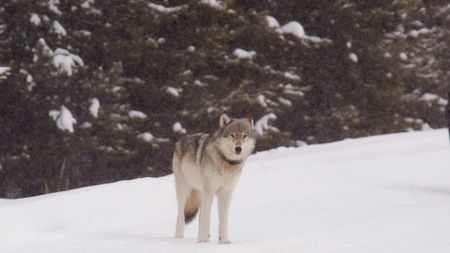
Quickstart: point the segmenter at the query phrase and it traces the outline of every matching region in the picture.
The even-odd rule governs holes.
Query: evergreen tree
[[[0,65],[10,69],[0,74],[0,196],[11,197],[27,196],[124,179],[146,176],[160,176],[170,173],[170,162],[174,143],[182,134],[213,130],[221,113],[226,112],[236,116],[253,113],[259,135],[258,151],[284,145],[325,142],[345,138],[400,131],[415,128],[443,126],[444,95],[448,88],[448,63],[445,52],[448,39],[448,8],[442,8],[447,3],[414,0],[388,1],[356,1],[352,0],[328,1],[256,1],[244,0],[208,2],[195,0],[173,1],[150,1],[140,0],[118,1],[95,0],[77,1],[9,1],[0,6]]]

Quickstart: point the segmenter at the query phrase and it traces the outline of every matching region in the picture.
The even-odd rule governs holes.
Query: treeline
[[[122,1],[92,0],[80,1],[58,0],[18,1],[6,0],[0,8],[0,66],[10,67],[10,75],[0,81],[0,197],[12,198],[29,196],[118,180],[149,176],[162,176],[171,172],[170,163],[174,143],[182,134],[213,130],[222,111],[238,116],[251,112],[254,116],[260,136],[258,150],[268,149],[281,145],[294,146],[385,133],[443,127],[450,68],[448,58],[450,8],[446,1],[401,0],[397,1],[342,0],[232,1],[182,1],[134,0]]]

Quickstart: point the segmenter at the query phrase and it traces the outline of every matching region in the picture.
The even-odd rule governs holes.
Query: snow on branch
[[[281,29],[283,33],[291,34],[299,38],[303,38],[306,35],[303,27],[300,23],[295,21],[291,21],[284,25]]]
[[[274,113],[270,113],[265,115],[258,120],[256,121],[254,126],[257,133],[261,135],[262,135],[269,130],[277,132],[279,131],[277,128],[270,125],[270,121],[272,121],[276,119],[277,118],[275,114]]]
[[[224,8],[224,6],[216,0],[201,0],[200,3],[203,4],[208,5],[213,8],[219,10],[223,10]]]
[[[30,18],[30,22],[36,26],[38,26],[42,23],[41,19],[37,14],[33,13]]]
[[[181,10],[187,6],[168,7],[165,7],[165,6],[152,3],[148,3],[147,6],[152,9],[162,13],[170,13],[177,12]]]
[[[92,116],[96,118],[98,117],[99,107],[100,109],[100,103],[98,98],[94,98],[90,100],[91,104],[89,108],[89,110]]]
[[[43,38],[38,39],[38,47],[40,52],[47,57],[51,58],[53,66],[58,69],[58,71],[62,73],[66,73],[70,77],[74,71],[74,67],[79,66],[83,66],[84,64],[83,60],[77,55],[73,54],[66,49],[58,48],[54,51],[48,46]],[[33,57],[34,62],[39,61],[39,55],[35,54]]]
[[[70,77],[73,73],[73,67],[77,65],[82,66],[84,65],[83,60],[77,55],[71,53],[67,50],[59,48],[57,48],[54,53],[52,62],[54,66],[60,70],[60,71],[65,72]]]
[[[320,43],[325,42],[330,44],[331,40],[326,38],[320,38],[316,36],[310,36],[306,34],[304,28],[299,22],[295,21],[291,21],[282,26],[281,27],[279,23],[274,17],[270,16],[266,16],[266,19],[268,27],[275,30],[277,33],[284,34],[290,34],[294,36],[303,40],[309,41],[313,43]]]
[[[241,59],[249,59],[249,60],[256,56],[256,52],[254,51],[248,51],[240,48],[236,48],[233,53],[234,56]]]
[[[54,21],[53,24],[53,31],[54,33],[62,36],[66,36],[67,34],[66,30],[65,29],[58,21]]]
[[[135,110],[131,110],[130,112],[129,110],[128,116],[133,119],[146,119],[147,117],[148,116],[144,113],[140,111]]]
[[[49,116],[53,118],[53,119],[56,123],[58,128],[63,131],[68,131],[73,134],[74,130],[73,125],[77,122],[70,111],[64,106],[62,105],[60,109],[61,110],[53,110],[49,111]]]
[[[0,67],[0,81],[7,79],[7,77],[10,73],[10,68],[8,67]]]
[[[172,127],[173,131],[173,132],[182,134],[186,134],[187,132],[187,130],[182,126],[180,122],[175,122]]]
[[[154,137],[151,133],[147,132],[146,132],[139,134],[137,137],[145,142],[153,142],[151,141],[155,138]]]

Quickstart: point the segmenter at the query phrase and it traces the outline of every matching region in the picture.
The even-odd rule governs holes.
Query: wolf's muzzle
[[[240,147],[236,147],[235,150],[236,153],[239,154],[242,152],[242,148]]]

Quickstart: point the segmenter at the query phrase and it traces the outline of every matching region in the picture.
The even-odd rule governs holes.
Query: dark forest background
[[[220,1],[96,0],[73,1],[65,0],[3,0],[0,6],[0,66],[10,67],[9,76],[0,78],[0,197],[11,198],[30,196],[95,184],[139,177],[166,175],[171,172],[170,163],[174,142],[185,133],[212,131],[217,125],[219,115],[224,112],[237,116],[251,112],[258,126],[259,138],[258,151],[281,146],[297,146],[386,133],[437,128],[445,126],[443,114],[449,82],[450,6],[447,1],[397,0],[393,1],[353,0]],[[76,121],[72,131],[61,126],[61,121],[70,114]],[[98,115],[91,109],[99,104]],[[297,33],[301,26],[306,34]]]

